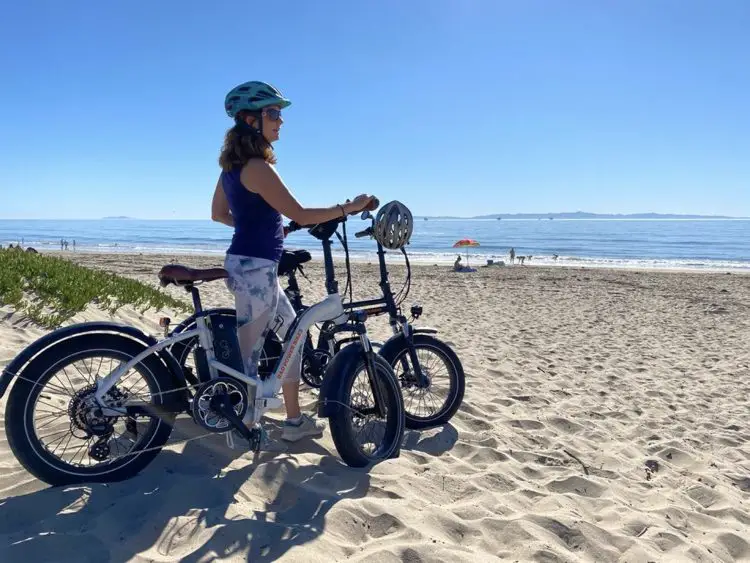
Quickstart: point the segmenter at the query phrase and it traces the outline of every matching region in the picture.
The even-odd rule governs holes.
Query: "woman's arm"
[[[234,228],[234,222],[229,207],[226,195],[221,184],[221,176],[220,176],[216,186],[212,201],[211,216],[212,220],[226,225]]]
[[[274,168],[266,162],[260,159],[252,159],[243,168],[241,174],[241,180],[246,189],[259,194],[268,204],[285,216],[301,225],[306,225],[322,223],[342,216],[342,212],[347,215],[362,211],[371,203],[372,197],[364,194],[358,196],[351,202],[324,208],[315,208],[303,207],[289,191]]]

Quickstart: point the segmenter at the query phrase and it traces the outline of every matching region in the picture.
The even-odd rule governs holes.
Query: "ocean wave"
[[[431,221],[417,221],[408,251],[411,262],[451,266],[458,253],[466,263],[466,250],[451,248],[455,240],[472,237],[480,242],[480,247],[468,250],[469,265],[482,266],[489,260],[509,262],[508,252],[512,246],[518,255],[531,255],[525,266],[549,266],[746,271],[750,270],[750,221],[649,221],[643,222],[613,221],[518,221]],[[76,251],[124,253],[157,253],[169,255],[224,255],[231,236],[231,230],[209,221],[134,221],[130,222],[62,221],[41,220],[25,222],[0,220],[0,242],[3,246],[23,240],[25,246],[32,246],[45,251],[59,251],[60,238],[76,243]],[[355,239],[351,234],[365,225],[348,224],[349,244],[353,260],[377,262],[376,246],[371,239]],[[285,243],[290,247],[305,248],[318,258],[322,256],[320,245],[304,231],[289,236]],[[401,253],[387,252],[388,263],[403,263]],[[334,239],[334,256],[341,260],[343,254],[340,243]]]

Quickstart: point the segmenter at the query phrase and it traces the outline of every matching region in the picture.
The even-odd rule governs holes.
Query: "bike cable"
[[[400,250],[404,256],[406,267],[407,273],[406,278],[402,287],[396,295],[395,294],[394,300],[399,307],[405,300],[409,293],[411,284],[411,271],[410,262],[407,255],[405,248],[402,247]]]
[[[345,296],[348,290],[349,296],[350,303],[353,302],[353,287],[351,281],[351,271],[350,258],[348,246],[348,241],[346,231],[346,222],[342,221],[343,238],[337,230],[336,235],[345,251],[345,262],[347,274],[346,286],[343,293]]]

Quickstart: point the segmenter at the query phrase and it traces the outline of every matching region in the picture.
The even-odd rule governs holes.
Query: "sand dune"
[[[128,482],[50,489],[29,476],[12,457],[4,433],[0,433],[0,561],[376,561],[750,561],[750,329],[750,276],[526,267],[482,269],[472,274],[455,274],[442,267],[416,267],[409,303],[420,300],[426,311],[419,324],[434,326],[457,351],[466,369],[467,389],[463,407],[446,427],[406,434],[402,455],[368,470],[352,470],[340,462],[329,434],[313,442],[291,445],[285,453],[262,453],[258,459],[228,449],[222,436],[179,443],[200,433],[185,416],[179,419],[170,444],[142,474]],[[75,260],[155,283],[154,271],[173,257],[78,255]],[[45,332],[4,308],[0,310],[0,360],[7,360]],[[377,295],[376,265],[357,264],[354,278],[355,298]],[[309,302],[323,296],[322,267],[313,263],[301,285]],[[157,312],[141,315],[125,308],[115,318],[157,333]],[[231,305],[231,298],[221,281],[205,286],[205,305]],[[179,261],[204,266],[220,265],[221,258],[180,257]],[[380,339],[389,334],[385,319],[374,319],[371,332]],[[392,266],[393,286],[398,290],[404,269]],[[279,434],[280,411],[268,422],[274,436]],[[92,309],[75,320],[107,317]],[[303,402],[312,408],[315,396],[304,390]]]

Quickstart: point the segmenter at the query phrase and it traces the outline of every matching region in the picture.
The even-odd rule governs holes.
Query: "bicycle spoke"
[[[124,374],[105,396],[105,400],[121,402],[126,405],[138,406],[154,412],[136,421],[132,434],[124,423],[130,418],[125,415],[115,417],[93,412],[89,404],[93,396],[94,386],[103,368],[111,373],[124,363],[121,359],[104,354],[80,358],[58,368],[58,371],[35,383],[42,388],[36,398],[32,413],[34,433],[41,446],[50,454],[66,464],[83,468],[116,461],[136,448],[140,440],[148,439],[149,429],[159,421],[158,408],[154,405],[149,380],[135,367]],[[104,438],[110,453],[103,462],[91,457],[91,448]]]

